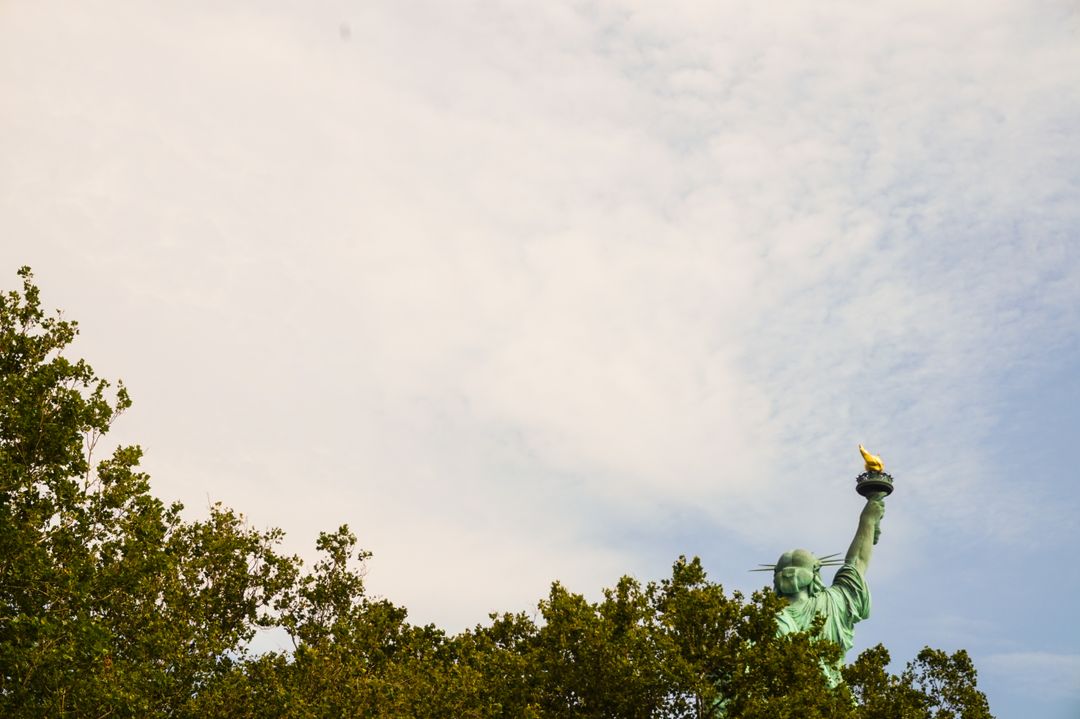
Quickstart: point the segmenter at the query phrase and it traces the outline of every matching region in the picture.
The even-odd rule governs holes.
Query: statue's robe
[[[840,669],[843,665],[843,657],[853,645],[854,624],[870,616],[871,601],[869,589],[861,573],[851,563],[846,563],[838,570],[831,586],[800,602],[789,605],[777,615],[777,635],[782,635],[810,630],[816,616],[825,616],[825,622],[818,637],[828,639],[841,646],[843,654],[836,665],[822,667],[834,687],[842,681]]]

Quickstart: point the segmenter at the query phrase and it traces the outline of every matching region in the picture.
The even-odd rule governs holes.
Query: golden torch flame
[[[865,462],[865,468],[867,472],[879,472],[883,471],[884,466],[881,458],[870,453],[860,444],[859,446],[859,450]]]

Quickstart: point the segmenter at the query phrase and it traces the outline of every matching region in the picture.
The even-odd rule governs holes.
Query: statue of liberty
[[[788,600],[788,605],[777,616],[777,635],[782,635],[810,630],[816,617],[824,617],[824,623],[817,637],[836,642],[844,651],[836,665],[822,667],[833,687],[842,681],[840,670],[843,664],[843,658],[853,645],[854,624],[869,617],[871,605],[870,593],[864,577],[875,545],[880,535],[880,522],[884,515],[884,496],[892,492],[892,478],[883,472],[882,461],[859,446],[866,464],[866,472],[857,479],[856,490],[868,500],[860,513],[855,535],[843,559],[834,555],[818,558],[805,549],[797,549],[784,553],[774,565],[763,565],[762,569],[751,571],[772,571],[774,576],[774,591]],[[838,566],[839,568],[830,586],[826,587],[819,574],[822,566]]]

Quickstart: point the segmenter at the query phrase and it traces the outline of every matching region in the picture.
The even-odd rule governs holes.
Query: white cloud
[[[857,440],[884,454],[908,498],[912,553],[931,526],[954,521],[974,533],[1021,535],[1039,499],[997,484],[985,456],[1001,376],[1018,363],[1046,362],[1041,350],[1076,324],[1075,188],[1078,147],[1067,135],[1080,110],[1070,79],[1080,55],[1063,10],[1034,14],[1025,3],[859,5],[823,2],[783,15],[756,4],[542,3],[514,8],[442,3],[206,3],[167,8],[105,1],[56,12],[45,3],[9,4],[0,23],[0,220],[6,265],[33,263],[50,300],[83,321],[96,367],[126,377],[139,401],[125,432],[145,445],[159,491],[197,505],[219,497],[305,543],[318,530],[349,520],[380,563],[371,581],[423,619],[468,623],[484,618],[465,585],[519,607],[555,576],[597,584],[638,566],[630,550],[590,540],[592,522],[648,523],[657,506],[693,506],[719,527],[758,544],[780,532],[775,516],[834,516],[858,468]],[[847,541],[832,519],[803,529],[807,547]]]

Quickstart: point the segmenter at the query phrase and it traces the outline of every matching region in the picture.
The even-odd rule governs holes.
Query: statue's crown
[[[795,560],[797,555],[808,555],[812,560],[813,567],[807,567],[816,572],[822,567],[829,566],[839,566],[843,564],[844,560],[840,558],[840,554],[838,553],[817,557],[812,553],[805,550],[795,550],[787,552],[774,564],[759,564],[757,568],[748,570],[754,572],[775,572],[779,569],[796,564]],[[799,559],[806,560],[804,556],[798,556]],[[805,562],[799,562],[799,564],[805,564]]]

